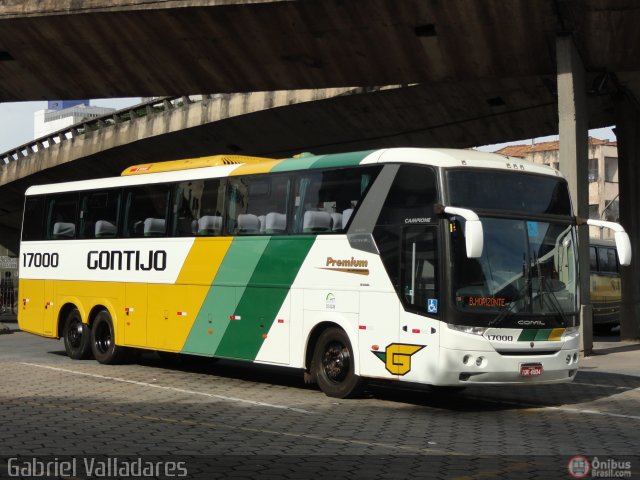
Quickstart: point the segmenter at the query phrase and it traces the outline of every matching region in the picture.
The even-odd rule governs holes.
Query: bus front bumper
[[[538,354],[531,352],[512,354],[507,354],[489,351],[458,350],[442,348],[440,354],[440,374],[435,384],[439,385],[458,386],[476,384],[540,384],[569,382],[573,380],[578,369],[579,353],[578,349],[562,349],[552,354]]]

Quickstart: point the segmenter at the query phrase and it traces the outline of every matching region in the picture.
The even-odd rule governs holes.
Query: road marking
[[[495,400],[482,397],[472,396],[467,396],[464,398],[468,398],[482,401],[488,403],[492,403],[500,405],[510,405],[525,408],[529,410],[554,410],[585,415],[595,415],[629,419],[634,420],[640,420],[640,415],[627,415],[601,411],[563,406],[548,406],[537,404],[523,402],[504,400],[506,401],[499,400]]]
[[[572,384],[577,385],[589,386],[594,387],[608,388],[624,390],[634,390],[634,388],[632,387],[619,386],[615,386],[603,384],[596,384],[588,383],[576,382],[572,382]]]
[[[552,409],[562,411],[566,411],[572,413],[603,416],[636,420],[640,420],[640,416],[636,415],[630,415],[618,414],[610,412],[604,412],[595,410],[583,409],[562,406],[560,407],[549,406],[551,407],[542,407],[543,409]],[[538,407],[539,410],[541,407]]]
[[[171,391],[193,395],[203,396],[233,402],[243,403],[251,405],[278,409],[292,411],[300,413],[315,415],[317,413],[306,410],[283,405],[273,404],[216,394],[154,384],[138,381],[121,378],[83,372],[67,369],[38,364],[23,362],[18,363],[28,366],[90,377],[141,386]]]

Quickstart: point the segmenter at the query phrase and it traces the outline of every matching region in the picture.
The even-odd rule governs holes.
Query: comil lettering
[[[148,271],[153,270],[158,271],[162,271],[166,270],[167,256],[166,250],[150,250],[146,254],[136,250],[128,250],[124,251],[116,250],[108,251],[89,251],[87,257],[87,267],[91,270],[105,270]]]
[[[357,260],[352,257],[349,259],[334,259],[331,257],[327,257],[326,264],[327,267],[349,267],[364,268],[368,267],[368,260]]]

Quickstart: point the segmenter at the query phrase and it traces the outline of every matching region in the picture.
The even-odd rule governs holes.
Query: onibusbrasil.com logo
[[[629,461],[607,458],[594,457],[590,459],[582,455],[576,455],[569,459],[567,466],[568,472],[572,478],[580,479],[589,478],[631,478],[631,462]]]

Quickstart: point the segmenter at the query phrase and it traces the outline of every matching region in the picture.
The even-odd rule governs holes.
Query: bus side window
[[[597,254],[596,247],[590,245],[589,249],[590,267],[590,271],[594,273],[598,271]]]
[[[118,221],[120,201],[120,189],[110,190],[92,191],[84,194],[81,200],[81,216],[80,220],[81,230],[80,234],[81,238],[115,238],[118,234]]]
[[[36,197],[28,197],[25,202],[23,228],[22,229],[22,240],[26,241],[44,240],[43,230],[44,208],[45,200],[45,196],[38,196]]]
[[[173,236],[207,236],[220,235],[222,231],[222,214],[224,202],[224,182],[220,179],[215,179],[185,181],[177,184],[174,191],[172,213]]]
[[[598,250],[598,255],[599,271],[602,273],[609,273],[613,274],[618,272],[616,253],[614,248],[606,247],[599,247]]]
[[[169,188],[167,185],[151,184],[139,187],[132,187],[126,190],[126,196],[124,230],[124,237],[152,237],[165,236],[167,228]]]
[[[47,216],[46,239],[65,240],[76,238],[78,217],[78,193],[65,194],[52,195],[47,197]]]
[[[287,210],[289,191],[289,175],[256,175],[229,179],[229,187],[227,217],[228,232],[234,235],[271,235],[286,234],[288,229]]]
[[[345,231],[354,212],[379,169],[375,167],[364,168],[359,167],[306,172],[300,175],[295,183],[294,196],[295,200],[294,233],[301,233],[323,234],[328,233],[341,233]]]

